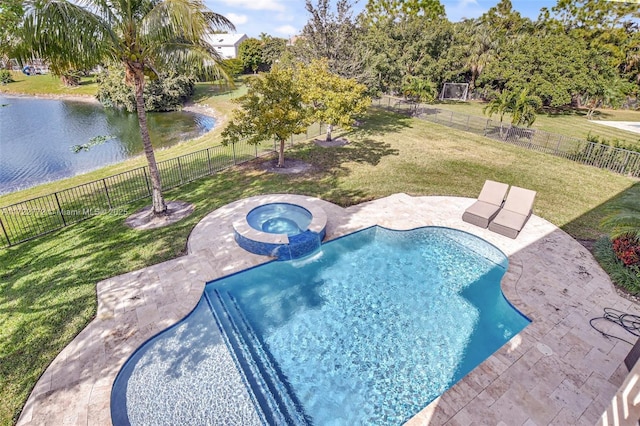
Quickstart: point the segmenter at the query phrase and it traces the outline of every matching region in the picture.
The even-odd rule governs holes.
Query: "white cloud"
[[[282,11],[282,12],[286,10],[285,6],[281,3],[281,0],[219,0],[228,6],[231,6],[239,8],[245,8],[251,10],[263,10],[278,11]]]
[[[275,28],[275,33],[287,36],[292,36],[297,34],[298,30],[294,27],[290,25],[285,25]]]
[[[454,5],[449,3],[453,3],[453,1],[445,2],[445,11],[448,19],[453,22],[459,21],[462,18],[473,18],[478,17],[484,13],[488,8],[484,8],[479,5],[477,0],[459,0]]]
[[[228,19],[236,26],[244,24],[248,22],[248,16],[243,14],[229,13],[228,13],[224,16]]]

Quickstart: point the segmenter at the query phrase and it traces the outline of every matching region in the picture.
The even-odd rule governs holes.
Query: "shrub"
[[[225,59],[222,64],[224,71],[230,76],[228,77],[234,78],[238,76],[243,72],[244,68],[243,64],[241,60],[236,58],[231,59]]]
[[[594,256],[616,285],[635,295],[640,295],[640,267],[636,265],[630,267],[625,265],[618,257],[614,251],[612,241],[606,237],[596,241],[594,248]]]
[[[156,79],[148,81],[145,85],[144,94],[146,111],[167,111],[178,110],[181,106],[193,93],[195,80],[191,77],[175,73],[167,73]],[[136,106],[134,88],[125,83],[125,75],[123,67],[113,66],[97,75],[98,89],[97,97],[104,106],[124,109],[130,112],[135,112]]]
[[[636,266],[640,266],[640,242],[637,237],[630,235],[624,235],[614,239],[612,242],[612,248],[618,259],[620,259],[626,267]]]
[[[12,77],[11,72],[8,70],[0,70],[0,83],[4,85],[10,83],[14,81]]]

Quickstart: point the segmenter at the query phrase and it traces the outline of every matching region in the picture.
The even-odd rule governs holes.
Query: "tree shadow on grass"
[[[402,132],[403,129],[411,127],[411,117],[406,115],[396,113],[384,110],[380,108],[370,108],[368,113],[366,119],[361,122],[357,128],[345,133],[346,138],[356,137],[365,138]]]

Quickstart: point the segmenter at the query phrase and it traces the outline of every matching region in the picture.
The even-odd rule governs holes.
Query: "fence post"
[[[488,119],[487,119],[483,133],[483,136],[486,136],[487,134],[488,129],[490,121],[492,120]]]
[[[144,173],[145,181],[148,193],[148,197],[152,195],[151,186],[150,188],[149,178],[146,171],[146,166],[142,168]]]
[[[208,165],[209,174],[210,176],[213,172],[212,169],[210,153],[210,148],[208,148],[206,149]]]
[[[237,165],[236,153],[235,148],[235,143],[236,142],[232,143],[232,147],[233,159],[234,165]]]
[[[630,151],[627,151],[624,163],[620,172],[618,172],[622,174],[626,173],[626,171],[629,161]]]
[[[452,110],[450,116],[449,124],[450,128],[452,126],[453,116],[454,112]]]
[[[258,158],[258,144],[254,144],[255,150],[255,157]]]
[[[106,196],[109,208],[110,209],[112,209],[113,208],[111,202],[108,190],[105,179],[103,177],[102,181]]]
[[[63,211],[62,211],[57,192],[55,192],[54,195],[62,220],[63,224],[63,226],[67,226],[66,223],[66,221],[64,217]]]
[[[184,181],[183,178],[183,174],[181,164],[180,157],[177,157],[178,169],[179,173],[180,183],[181,185]]]
[[[557,153],[559,152],[559,148],[563,138],[562,134],[561,136],[560,134],[558,140],[555,150],[556,154]]]
[[[5,238],[9,247],[13,246],[12,245],[7,232],[1,219],[0,217],[0,227],[1,227]]]
[[[467,119],[466,130],[468,131],[469,129],[470,115],[467,115]]]

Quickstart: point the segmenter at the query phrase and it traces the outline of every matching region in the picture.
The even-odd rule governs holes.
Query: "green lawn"
[[[598,225],[607,204],[616,195],[628,190],[640,193],[640,184],[629,178],[423,121],[373,109],[360,128],[345,134],[352,142],[344,147],[325,149],[310,143],[299,143],[286,155],[313,164],[313,171],[303,175],[270,174],[249,163],[167,192],[165,198],[195,203],[196,209],[192,216],[167,228],[147,231],[134,231],[124,226],[124,216],[99,216],[57,232],[0,252],[0,399],[0,425],[14,424],[32,387],[50,362],[94,316],[96,311],[95,285],[100,280],[167,260],[184,254],[188,235],[195,224],[211,211],[232,201],[257,194],[278,193],[308,194],[345,206],[401,192],[417,195],[450,195],[476,197],[486,178],[537,190],[535,213],[551,221],[577,238],[594,239],[603,234]],[[0,204],[86,181],[140,164],[142,159],[134,160],[62,182],[0,198]],[[229,93],[219,87],[198,86],[197,101],[215,106],[228,115],[233,104],[229,100],[239,92]],[[165,158],[220,142],[218,129],[203,138],[160,152],[158,157]],[[130,214],[150,201],[145,200],[126,208]]]
[[[585,119],[587,110],[573,110],[549,111],[538,114],[532,128],[546,131],[552,133],[576,137],[585,140],[589,134],[612,141],[617,139],[634,145],[640,150],[640,134],[618,129],[597,123],[600,121],[633,121],[640,122],[640,111],[603,109],[596,111],[593,121]],[[474,102],[450,102],[433,105],[439,108],[458,112],[469,115],[490,118],[482,113],[486,103],[474,101]],[[493,115],[492,120],[499,121],[499,115]],[[506,115],[504,119],[507,123],[510,117]]]
[[[98,87],[94,77],[85,77],[81,78],[80,86],[74,87],[67,87],[63,85],[60,78],[50,74],[29,76],[17,71],[13,71],[12,74],[14,81],[5,85],[0,85],[0,93],[16,93],[34,95],[61,95],[84,96],[93,96],[97,93]]]

